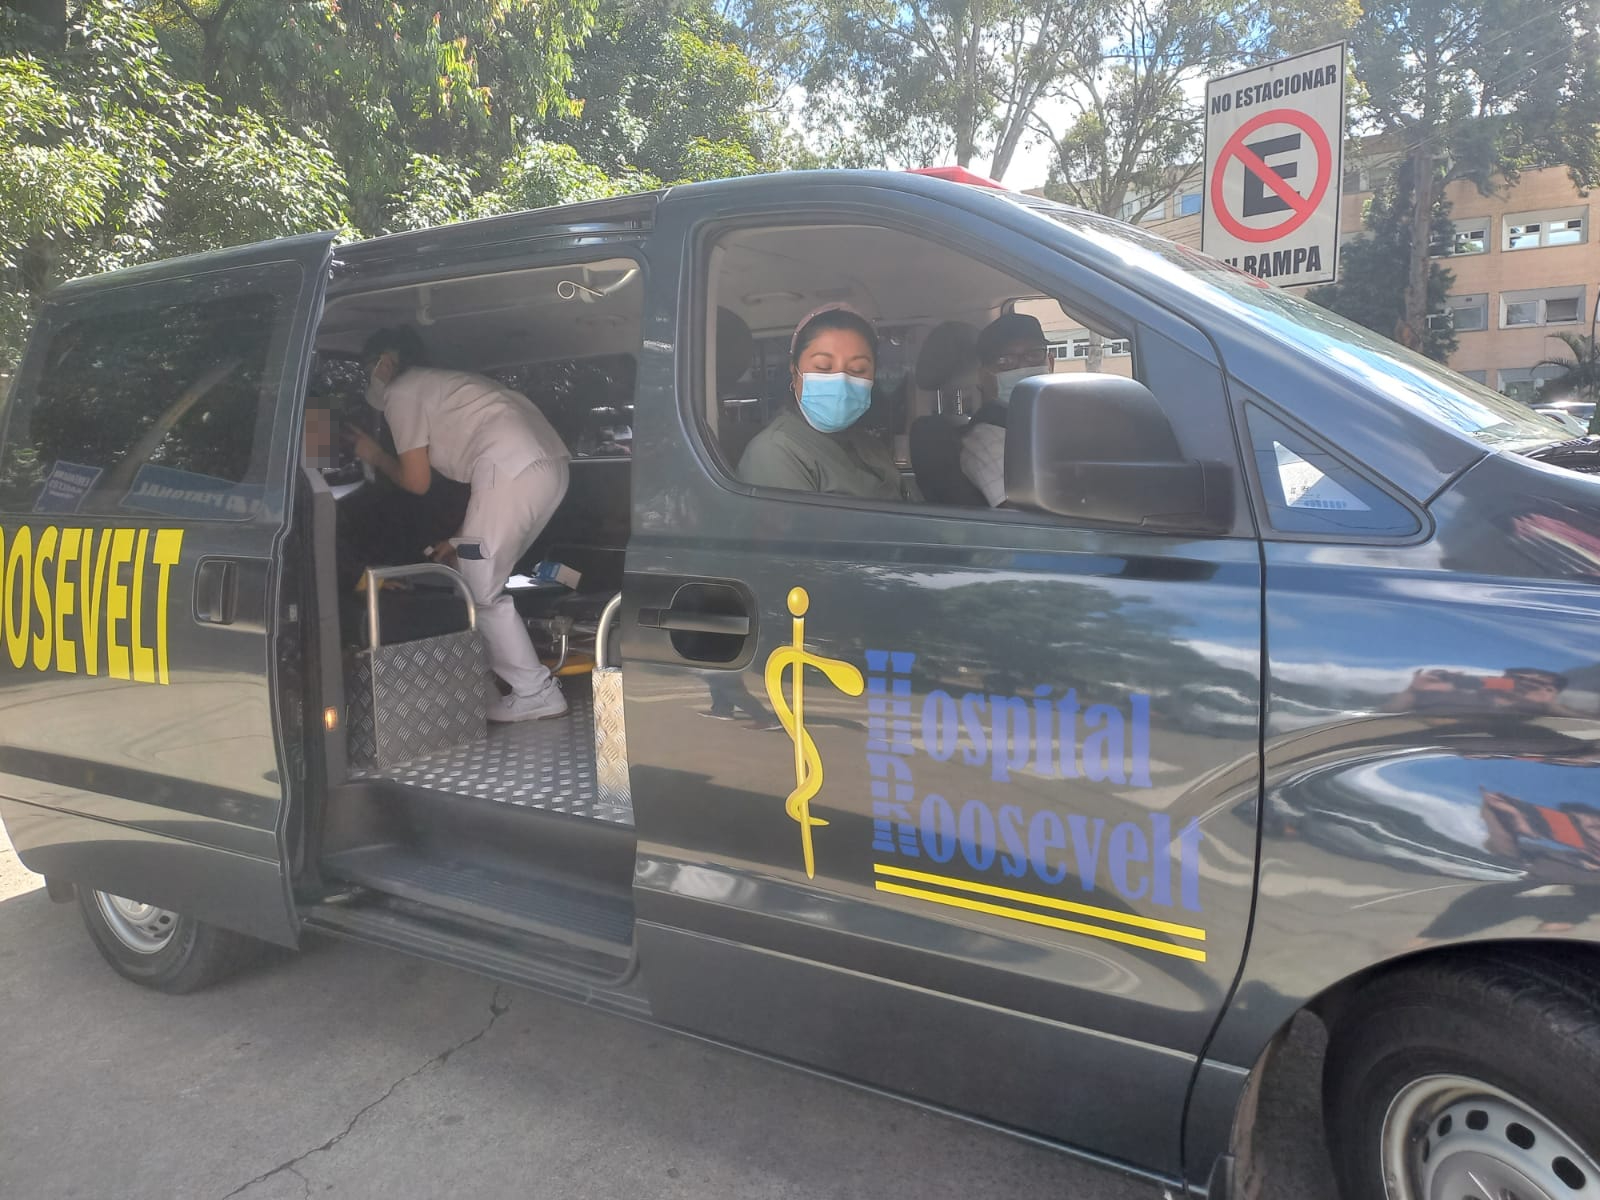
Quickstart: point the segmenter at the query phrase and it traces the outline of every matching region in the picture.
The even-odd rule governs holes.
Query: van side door
[[[312,330],[329,270],[332,238],[319,234],[184,259],[66,285],[42,312],[0,427],[0,711],[0,810],[22,862],[42,874],[150,903],[270,940],[293,942],[296,922],[289,887],[289,789],[297,782],[298,706],[274,701],[273,628],[299,616],[277,600],[297,418]]]
[[[640,966],[654,1010],[664,1021],[1036,1133],[1170,1177],[1179,1171],[1181,1117],[1189,1082],[1242,959],[1252,906],[1259,777],[1262,579],[1259,544],[1240,488],[1229,530],[1208,535],[1006,511],[753,487],[713,448],[707,343],[718,305],[735,310],[775,352],[787,392],[789,331],[805,311],[841,296],[879,322],[879,391],[897,392],[891,371],[909,321],[939,330],[953,316],[977,329],[1018,294],[1072,305],[1104,338],[1105,372],[1131,370],[1157,397],[1186,456],[1241,471],[1216,352],[1188,322],[1046,244],[1004,201],[965,210],[920,190],[809,181],[742,200],[738,187],[671,194],[657,213],[658,288],[647,308],[625,613],[628,736],[639,846],[636,893]]]

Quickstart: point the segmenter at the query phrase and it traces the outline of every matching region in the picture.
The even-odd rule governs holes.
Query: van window
[[[527,364],[493,369],[488,374],[532,400],[553,425],[574,458],[627,457],[631,452],[636,364],[633,355],[619,354]]]
[[[1096,315],[1069,297],[1051,295],[1005,271],[918,234],[885,227],[843,224],[742,229],[722,236],[711,250],[707,315],[708,343],[700,424],[728,472],[742,483],[892,502],[928,502],[990,510],[1004,505],[1003,464],[1005,401],[1018,380],[1033,374],[1099,372],[1141,377],[1141,357],[1134,327]],[[876,340],[868,408],[840,432],[820,435],[793,393],[791,343],[796,330],[815,309],[841,303],[869,321]],[[800,363],[801,374],[849,376],[848,364]]]
[[[43,513],[138,511],[183,518],[240,519],[252,516],[261,504],[282,353],[274,353],[291,292],[228,291],[188,288],[180,301],[169,286],[115,292],[110,302],[92,300],[66,310],[47,327],[36,373],[24,377],[7,413],[0,453],[0,508]]]
[[[1252,403],[1246,407],[1247,423],[1270,524],[1280,533],[1379,536],[1408,536],[1419,531],[1418,519],[1402,505],[1336,457]]]

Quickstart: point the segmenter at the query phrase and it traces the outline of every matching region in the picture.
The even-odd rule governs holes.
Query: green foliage
[[[528,143],[505,165],[498,187],[479,201],[479,212],[507,212],[628,194],[660,187],[659,181],[645,173],[627,172],[613,176],[581,158],[576,150],[568,145],[535,140]]]
[[[608,170],[636,169],[667,179],[695,179],[758,172],[772,155],[777,136],[766,109],[773,101],[772,89],[735,41],[736,31],[714,12],[708,0],[605,0],[592,33],[574,57],[573,77],[567,88],[574,101],[571,112],[554,116],[546,125],[546,136],[573,145],[583,158]]]
[[[1552,399],[1561,394],[1580,397],[1592,402],[1600,401],[1600,345],[1593,336],[1569,332],[1557,332],[1553,336],[1560,340],[1569,351],[1570,357],[1542,359],[1537,365],[1563,368],[1563,374],[1552,381],[1544,393]],[[1600,432],[1600,408],[1589,424],[1589,433]]]
[[[1413,242],[1411,218],[1414,199],[1409,170],[1402,166],[1393,180],[1378,189],[1364,216],[1364,235],[1346,240],[1340,251],[1340,276],[1336,283],[1309,290],[1307,297],[1385,336],[1404,341],[1405,293]],[[1419,349],[1434,360],[1446,361],[1458,344],[1454,330],[1442,321],[1426,326]],[[1430,261],[1427,288],[1427,312],[1443,313],[1454,275],[1437,261]],[[1433,224],[1422,251],[1426,256],[1429,244],[1450,245],[1453,230],[1448,206],[1441,197],[1435,201]]]

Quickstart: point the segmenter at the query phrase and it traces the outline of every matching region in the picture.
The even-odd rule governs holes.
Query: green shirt
[[[897,465],[886,447],[872,436],[854,428],[838,434],[826,434],[813,429],[796,410],[788,409],[781,413],[748,444],[737,472],[742,481],[759,486],[889,500],[906,499]]]

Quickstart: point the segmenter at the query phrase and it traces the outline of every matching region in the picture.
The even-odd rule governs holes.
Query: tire
[[[1324,1117],[1335,1174],[1344,1200],[1593,1200],[1600,1195],[1600,976],[1587,969],[1594,961],[1583,948],[1553,946],[1547,954],[1508,951],[1424,965],[1381,978],[1358,993],[1339,1015],[1330,1037],[1323,1082]],[[1552,961],[1555,954],[1570,955],[1571,963]]]
[[[83,920],[99,952],[119,975],[143,986],[170,994],[184,994],[205,988],[236,972],[258,956],[264,944],[254,939],[181,915],[80,886],[77,890]]]

